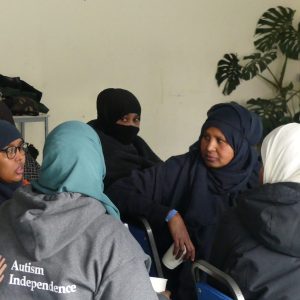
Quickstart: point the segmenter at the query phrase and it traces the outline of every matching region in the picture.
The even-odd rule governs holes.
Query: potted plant
[[[254,44],[256,51],[252,54],[239,58],[237,54],[230,53],[226,54],[218,63],[217,71],[215,77],[219,86],[224,83],[223,92],[224,95],[230,95],[243,81],[247,81],[257,77],[261,78],[274,92],[274,97],[267,99],[259,98],[247,100],[247,107],[261,116],[264,128],[264,136],[277,126],[291,122],[300,122],[300,89],[299,78],[293,82],[285,82],[286,71],[290,61],[300,60],[300,22],[297,30],[292,25],[295,11],[287,7],[278,6],[278,7],[268,9],[259,19],[256,27]],[[276,60],[280,65],[280,71],[277,73],[271,68]]]

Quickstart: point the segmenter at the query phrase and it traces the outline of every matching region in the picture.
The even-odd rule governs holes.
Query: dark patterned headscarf
[[[5,120],[0,120],[0,149],[2,149],[9,145],[12,142],[17,139],[22,138],[20,133],[14,125]]]

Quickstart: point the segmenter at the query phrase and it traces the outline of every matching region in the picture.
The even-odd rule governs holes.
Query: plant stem
[[[300,90],[297,91],[296,91],[291,95],[290,96],[290,97],[286,99],[286,102],[289,102],[292,98],[298,94],[300,94]]]
[[[277,89],[280,89],[281,87],[279,82],[269,67],[267,66],[266,68],[269,72],[273,78],[275,82],[275,85]]]
[[[272,81],[265,77],[260,74],[257,74],[257,76],[261,78],[270,84],[277,89],[278,89],[278,85]]]
[[[287,63],[287,61],[288,59],[286,55],[285,58],[282,69],[280,76],[279,83],[279,88],[281,91],[282,87],[283,79],[285,74]]]

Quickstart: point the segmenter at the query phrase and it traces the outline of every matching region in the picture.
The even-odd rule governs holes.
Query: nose
[[[127,126],[136,126],[135,122],[133,121],[135,120],[129,120],[127,124],[129,125]]]
[[[216,147],[216,141],[215,143],[214,139],[210,139],[208,143],[207,144],[207,151],[208,151],[210,152],[215,151]]]
[[[15,158],[16,161],[20,161],[24,160],[25,162],[25,153],[24,151],[20,151],[19,147],[18,149],[17,147]]]

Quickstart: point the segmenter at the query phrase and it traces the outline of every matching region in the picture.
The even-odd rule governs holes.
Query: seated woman
[[[174,241],[174,253],[179,256],[186,247],[185,260],[194,260],[194,258],[208,258],[217,222],[221,213],[229,207],[233,205],[239,192],[258,184],[258,174],[260,165],[256,151],[251,147],[260,141],[262,133],[262,128],[260,120],[257,116],[238,104],[226,103],[213,106],[208,112],[208,118],[202,127],[197,149],[192,150],[185,154],[172,157],[163,163],[143,171],[134,171],[130,177],[119,180],[107,190],[109,196],[119,209],[122,215],[147,217],[152,226],[161,257]],[[196,299],[190,263],[187,261],[172,271],[164,270],[168,278],[168,288],[172,293],[172,299]]]
[[[15,126],[4,120],[0,120],[0,205],[5,201],[10,199],[17,188],[21,186],[24,182],[23,181],[24,168],[25,160],[25,154],[27,150],[27,144],[23,140],[20,133]]]
[[[39,179],[16,191],[12,199],[0,206],[0,252],[6,259],[7,268],[0,288],[2,299],[70,299],[74,300],[91,299],[105,300],[126,299],[137,300],[146,299],[153,300],[158,298],[151,285],[145,264],[150,264],[149,259],[143,252],[128,230],[119,220],[119,212],[103,191],[103,179],[105,175],[105,166],[99,137],[91,127],[81,122],[69,121],[58,126],[47,137],[44,148],[44,156]],[[166,299],[161,294],[159,299]]]
[[[33,179],[37,179],[39,174],[40,166],[37,162],[36,159],[37,154],[38,156],[38,152],[36,148],[31,144],[28,145],[28,150],[25,154],[24,178],[25,180],[30,181]],[[9,122],[13,125],[15,126],[15,124],[12,113],[8,107],[4,102],[0,101],[0,119],[5,120]],[[35,154],[36,156],[32,155]]]
[[[282,299],[288,300],[297,299],[300,294],[300,287],[298,283],[300,279],[300,160],[299,152],[300,124],[291,123],[277,128],[268,134],[262,144],[261,153],[263,162],[262,177],[261,175],[263,185],[250,191],[243,193],[238,199],[236,208],[226,214],[221,222],[213,249],[211,262],[234,278],[241,289],[246,300],[259,300]]]
[[[97,118],[87,123],[94,128],[98,134],[101,140],[106,166],[107,174],[104,180],[105,188],[118,179],[124,177],[129,176],[132,170],[141,170],[152,166],[160,162],[160,158],[156,155],[142,138],[137,135],[140,127],[141,109],[140,105],[136,97],[129,91],[122,89],[107,88],[98,94],[97,101]]]

